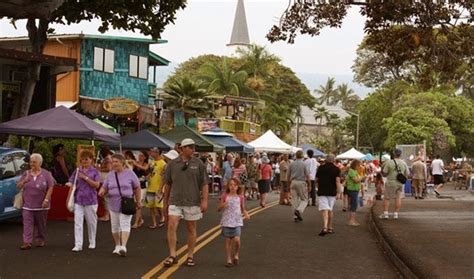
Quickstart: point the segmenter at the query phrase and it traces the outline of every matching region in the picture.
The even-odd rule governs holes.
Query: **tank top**
[[[223,197],[228,204],[227,206],[223,211],[221,221],[221,226],[226,227],[238,227],[243,226],[243,221],[241,209],[241,202],[243,202],[243,195],[229,195],[224,192]]]

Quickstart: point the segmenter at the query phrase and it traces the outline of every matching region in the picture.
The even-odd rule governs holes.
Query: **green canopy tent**
[[[225,147],[209,140],[202,135],[197,131],[185,125],[182,126],[179,126],[161,135],[163,137],[175,143],[179,143],[186,138],[190,138],[195,141],[196,145],[196,152],[219,152],[224,151]]]
[[[108,129],[114,132],[117,132],[117,130],[112,126],[102,121],[97,118],[93,120],[95,122]]]

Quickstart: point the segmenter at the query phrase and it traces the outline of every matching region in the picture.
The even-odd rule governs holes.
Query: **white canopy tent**
[[[336,159],[359,159],[365,156],[366,155],[358,151],[354,148],[351,148],[351,149],[343,153],[336,156]]]
[[[288,144],[283,141],[270,130],[269,130],[254,141],[247,143],[254,147],[256,152],[266,152],[287,153],[296,152],[296,151],[301,149]]]

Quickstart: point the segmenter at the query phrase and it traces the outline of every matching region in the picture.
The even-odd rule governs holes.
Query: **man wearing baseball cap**
[[[384,212],[379,218],[385,219],[389,219],[389,211],[390,200],[395,200],[395,210],[393,214],[393,219],[398,219],[398,214],[400,210],[401,206],[401,194],[403,190],[404,184],[397,180],[397,175],[400,173],[407,177],[409,176],[408,167],[406,164],[401,158],[402,150],[397,148],[394,152],[394,159],[386,161],[383,167],[382,174],[387,177],[387,182],[385,187],[384,196],[384,203],[383,201]]]
[[[165,183],[164,213],[168,218],[168,230],[167,235],[169,250],[169,255],[164,264],[167,268],[177,263],[176,254],[176,232],[180,219],[184,219],[187,227],[188,236],[187,240],[188,250],[185,266],[195,266],[194,255],[194,248],[196,240],[196,221],[202,218],[202,214],[207,210],[208,202],[208,190],[209,178],[204,165],[200,159],[193,156],[195,149],[195,142],[191,139],[187,138],[181,141],[181,155],[168,163],[165,173],[164,183]]]

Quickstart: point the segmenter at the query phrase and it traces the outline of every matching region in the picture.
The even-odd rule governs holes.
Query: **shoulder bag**
[[[66,206],[69,212],[73,213],[74,211],[75,201],[75,197],[76,187],[79,170],[77,167],[74,180],[72,187],[69,192],[69,194],[67,200]]]
[[[133,197],[133,194],[131,198],[125,197],[122,196],[121,189],[118,177],[118,173],[114,172],[118,189],[121,197],[121,213],[125,215],[134,215],[136,212],[136,206],[135,201]],[[132,194],[133,192],[133,187],[132,189]]]
[[[396,177],[397,181],[403,184],[405,184],[407,180],[407,179],[401,172],[397,164],[395,159],[392,161],[394,161],[397,172],[397,176]]]

